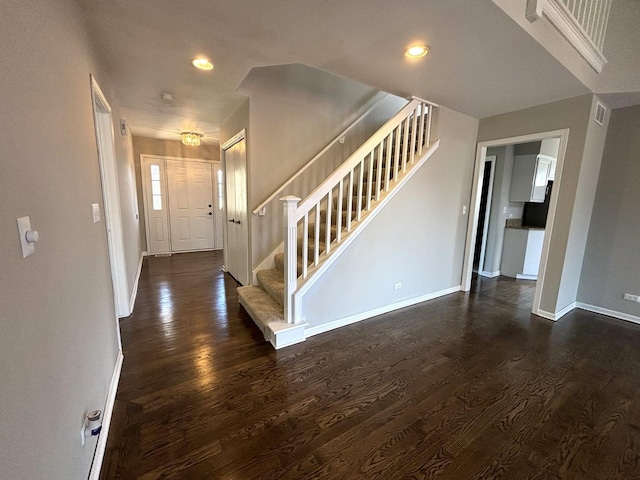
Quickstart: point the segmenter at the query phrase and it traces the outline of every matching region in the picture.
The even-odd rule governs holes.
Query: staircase
[[[437,105],[415,97],[360,147],[303,201],[294,196],[283,197],[285,222],[284,253],[275,254],[273,268],[257,271],[257,285],[238,287],[239,301],[276,350],[305,340],[305,324],[302,320],[301,299],[308,290],[366,226],[438,148],[439,140],[431,142],[431,128],[433,112]]]

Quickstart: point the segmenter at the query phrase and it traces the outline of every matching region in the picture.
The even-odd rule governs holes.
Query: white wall
[[[231,116],[222,128],[225,139],[237,133],[240,114],[248,109],[250,128],[248,135],[249,206],[251,210],[267,198],[369,107],[387,95],[366,85],[306,66],[292,64],[272,67],[254,68],[243,82],[238,91],[250,98],[250,103]],[[348,134],[344,144],[337,144],[329,151],[295,184],[281,195],[294,194],[302,198],[307,195],[362,143],[405,104],[406,100],[392,95]],[[252,216],[251,223],[252,264],[255,269],[283,240],[282,204],[276,198],[267,208],[265,217]]]
[[[74,1],[3,0],[0,6],[0,147],[3,168],[0,177],[0,316],[2,327],[0,346],[0,478],[15,480],[63,480],[87,478],[96,444],[95,438],[81,447],[79,432],[87,410],[103,409],[118,352],[116,321],[110,274],[105,223],[92,224],[90,204],[102,202],[89,77],[94,72],[119,119],[117,103],[109,87],[109,80],[96,62]],[[42,233],[34,255],[22,259],[15,218],[29,214],[33,227]],[[120,166],[128,161],[119,142],[115,142]],[[132,212],[130,195],[123,209]]]
[[[558,191],[558,203],[551,241],[544,287],[541,294],[541,309],[551,313],[558,312],[576,300],[576,290],[578,285],[592,206],[606,128],[599,126],[592,121],[596,97],[586,95],[480,120],[478,141],[485,141],[570,128],[561,181],[559,183],[557,171],[554,186]]]
[[[462,206],[469,204],[478,123],[476,119],[441,106],[437,128],[441,143],[439,149],[357,238],[303,298],[303,316],[312,327],[460,285],[467,219],[467,215],[462,215]],[[400,282],[403,288],[394,291],[394,285]]]
[[[640,154],[640,105],[613,111],[611,117],[588,237],[584,263],[581,274],[578,296],[580,302],[640,317],[640,304],[623,300],[623,293],[640,294],[640,257],[638,253],[638,239],[640,239],[640,223],[637,212],[640,201],[640,164],[638,160]]]

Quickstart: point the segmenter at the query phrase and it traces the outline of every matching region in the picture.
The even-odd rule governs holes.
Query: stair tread
[[[273,323],[287,325],[284,319],[284,314],[283,307],[267,293],[259,287],[250,285],[237,288],[238,295],[240,304],[241,304],[264,333],[264,328]]]
[[[269,295],[282,306],[284,305],[284,272],[276,269],[265,269],[257,272],[256,276],[260,287]]]

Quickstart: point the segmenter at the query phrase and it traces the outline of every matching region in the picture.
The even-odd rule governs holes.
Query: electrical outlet
[[[396,283],[394,286],[394,290],[398,290],[402,288],[402,283]]]
[[[625,293],[623,297],[626,300],[640,303],[640,295],[637,295],[629,293]]]

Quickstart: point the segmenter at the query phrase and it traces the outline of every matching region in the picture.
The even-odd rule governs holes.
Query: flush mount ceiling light
[[[405,50],[404,55],[408,58],[420,58],[426,56],[429,52],[429,48],[425,45],[415,45],[410,47]]]
[[[213,65],[207,58],[201,57],[199,57],[192,60],[192,64],[195,68],[208,71],[213,69]]]
[[[181,132],[181,140],[184,145],[191,146],[200,146],[203,135],[198,133],[192,132]]]

